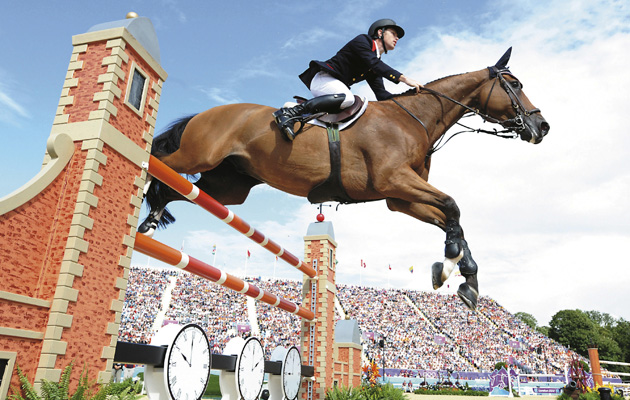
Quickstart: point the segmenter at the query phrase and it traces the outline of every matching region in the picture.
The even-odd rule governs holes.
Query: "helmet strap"
[[[384,34],[385,30],[384,28],[380,28],[381,31],[381,35],[376,39],[380,39],[382,44],[384,54],[387,54],[387,49],[384,40]]]

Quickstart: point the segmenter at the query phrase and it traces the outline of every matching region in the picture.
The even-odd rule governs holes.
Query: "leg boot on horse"
[[[463,248],[463,257],[458,263],[462,275],[467,280],[459,286],[457,293],[461,300],[473,311],[476,309],[478,297],[478,289],[477,272],[478,268],[476,263],[472,257],[470,250],[465,239],[461,239],[461,243]]]
[[[432,265],[432,281],[434,290],[440,288],[453,271],[455,264],[459,265],[460,271],[467,281],[461,284],[457,291],[458,295],[467,306],[473,311],[476,309],[478,296],[477,265],[473,258],[466,242],[463,238],[463,230],[457,221],[448,219],[446,229],[447,237],[445,243],[445,258],[444,262],[437,262]]]
[[[296,135],[301,131],[301,127],[296,131],[293,130],[294,124],[297,122],[303,123],[306,116],[318,113],[336,113],[341,111],[340,107],[345,99],[345,94],[332,94],[317,97],[309,100],[296,106],[289,108],[282,108],[273,113],[274,118],[280,130],[286,139],[293,141]]]

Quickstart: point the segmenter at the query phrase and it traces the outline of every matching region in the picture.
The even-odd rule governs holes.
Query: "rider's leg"
[[[293,131],[293,126],[296,121],[296,118],[304,114],[310,114],[318,112],[336,113],[354,104],[354,96],[346,85],[342,82],[324,72],[318,72],[311,82],[310,89],[315,98],[291,108],[282,108],[272,114],[281,131],[291,142],[295,137],[297,133]],[[339,104],[339,97],[344,97],[342,102]],[[338,97],[331,98],[332,94]]]
[[[324,72],[319,72],[313,78],[310,85],[310,90],[314,97],[317,97],[329,94],[345,94],[345,99],[340,106],[340,109],[348,108],[354,104],[354,96],[348,87],[344,83]]]
[[[273,113],[276,122],[281,132],[285,135],[288,140],[292,141],[298,133],[293,131],[294,123],[298,121],[302,115],[308,114],[325,113],[336,113],[340,111],[340,106],[345,98],[345,94],[327,94],[327,95],[316,97],[296,106],[289,108],[282,108]]]

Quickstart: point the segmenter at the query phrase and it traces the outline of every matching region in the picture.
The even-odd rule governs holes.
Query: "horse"
[[[373,201],[385,199],[389,210],[404,213],[423,222],[437,226],[446,233],[444,260],[433,264],[431,273],[434,290],[441,287],[457,264],[465,279],[456,292],[470,310],[476,310],[479,293],[477,277],[478,270],[460,224],[460,210],[454,199],[428,183],[428,176],[435,147],[449,129],[466,114],[477,114],[485,120],[502,126],[505,132],[537,145],[549,131],[550,127],[538,108],[534,107],[522,90],[523,86],[507,66],[511,53],[511,47],[495,65],[476,71],[445,77],[428,83],[418,93],[415,89],[389,99],[370,103],[363,115],[339,135],[341,159],[340,182],[348,203]],[[303,125],[303,131],[292,143],[284,139],[272,116],[275,108],[254,104],[231,104],[216,107],[176,121],[154,140],[151,153],[178,173],[200,176],[195,185],[225,205],[243,204],[253,186],[263,183],[293,195],[307,197],[313,189],[328,179],[332,169],[326,129],[310,124]],[[149,215],[137,230],[142,233],[166,226],[175,220],[165,207],[171,201],[187,199],[154,178],[146,190],[145,199],[150,209]],[[339,199],[333,190],[321,194],[318,202]]]

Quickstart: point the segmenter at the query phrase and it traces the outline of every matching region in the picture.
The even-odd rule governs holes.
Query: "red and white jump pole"
[[[140,233],[136,233],[135,244],[134,248],[141,253],[159,260],[191,273],[207,279],[228,288],[309,320],[313,320],[315,316],[313,312],[292,302],[277,296],[216,268]]]
[[[166,165],[158,159],[151,155],[150,160],[148,164],[143,164],[143,168],[147,170],[152,176],[158,179],[188,199],[211,213],[215,216],[269,251],[312,278],[316,277],[316,271],[291,253],[286,250],[262,233],[254,228],[220,203]]]

